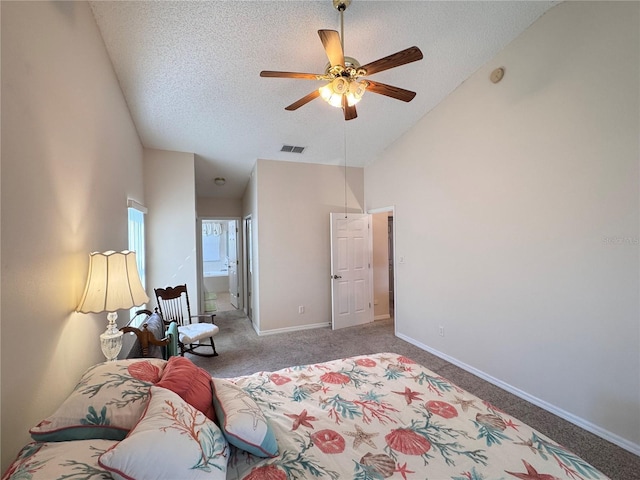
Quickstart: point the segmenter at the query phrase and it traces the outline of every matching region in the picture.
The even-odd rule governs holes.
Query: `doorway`
[[[232,310],[240,308],[240,284],[238,276],[238,241],[239,219],[211,218],[203,218],[201,222],[201,232],[200,245],[201,259],[200,266],[201,270],[200,287],[201,311],[213,313]]]
[[[396,300],[395,281],[394,254],[394,213],[393,206],[369,211],[372,215],[373,245],[373,259],[372,263],[373,275],[374,320],[390,320],[395,323]]]

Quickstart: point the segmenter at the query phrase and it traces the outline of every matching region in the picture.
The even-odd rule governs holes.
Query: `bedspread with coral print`
[[[602,480],[607,478],[591,465],[542,434],[406,357],[391,352],[345,359],[314,365],[293,367],[271,373],[262,373],[231,379],[253,397],[268,419],[277,437],[279,456],[267,459],[255,457],[239,449],[233,449],[228,468],[228,479],[263,480],[340,479],[369,480],[388,478],[404,479],[461,480],[540,479]]]

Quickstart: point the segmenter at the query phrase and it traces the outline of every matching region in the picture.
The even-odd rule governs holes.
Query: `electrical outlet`
[[[445,336],[444,331],[444,326],[439,326],[439,334],[442,338],[443,337]]]
[[[298,307],[299,314],[304,314],[305,310],[305,307],[303,306],[299,306],[299,309]]]

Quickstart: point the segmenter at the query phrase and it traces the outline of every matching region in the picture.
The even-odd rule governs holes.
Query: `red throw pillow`
[[[180,396],[185,401],[203,413],[210,419],[215,421],[215,412],[212,399],[211,375],[203,369],[198,367],[185,357],[174,356],[169,358],[168,362],[159,381],[156,386],[165,388],[174,392]]]

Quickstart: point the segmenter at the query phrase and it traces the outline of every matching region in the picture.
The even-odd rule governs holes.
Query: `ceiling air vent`
[[[295,153],[302,154],[305,149],[305,147],[287,145],[283,145],[280,151],[282,152]]]

